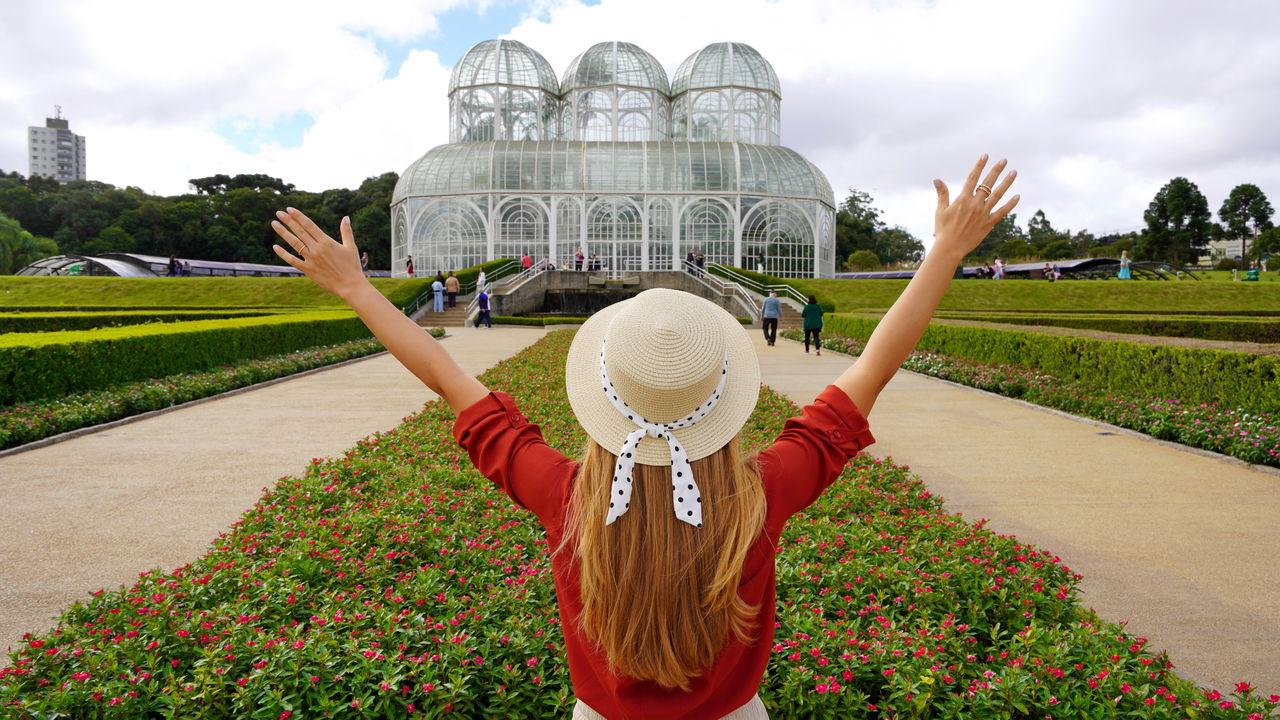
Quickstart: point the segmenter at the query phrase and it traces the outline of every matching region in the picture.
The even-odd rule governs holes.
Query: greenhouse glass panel
[[[728,265],[734,265],[735,225],[732,212],[728,205],[718,198],[696,198],[687,205],[682,214],[680,246],[681,258],[691,251],[702,251],[707,261]]]
[[[647,213],[648,233],[648,270],[667,270],[678,269],[676,262],[672,240],[673,226],[673,216],[670,199],[664,198],[650,200]]]
[[[593,201],[588,212],[588,226],[587,253],[596,255],[601,260],[601,269],[613,272],[642,270],[642,222],[639,208],[631,198],[619,197],[602,197]]]
[[[548,219],[544,206],[534,198],[524,197],[514,197],[506,201],[498,208],[498,225],[494,243],[495,257],[520,257],[527,252],[536,262],[546,258],[549,254]]]
[[[787,201],[769,200],[755,204],[747,214],[743,224],[743,236],[744,254],[757,257],[763,252],[766,273],[780,277],[812,277],[814,270],[814,240],[811,221],[797,204]]]

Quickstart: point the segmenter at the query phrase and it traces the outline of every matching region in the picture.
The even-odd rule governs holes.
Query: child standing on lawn
[[[945,184],[936,179],[935,246],[873,334],[861,356],[784,428],[775,443],[755,456],[742,457],[737,436],[756,404],[761,376],[753,345],[737,319],[708,301],[675,290],[653,289],[597,312],[579,329],[566,359],[566,387],[570,405],[589,438],[583,457],[574,461],[551,448],[505,393],[492,392],[456,364],[444,348],[377,292],[362,274],[349,219],[342,220],[338,244],[295,209],[277,213],[273,228],[295,255],[277,244],[276,254],[348,303],[395,357],[449,404],[457,416],[453,432],[478,469],[516,502],[536,515],[547,533],[578,718],[767,718],[757,690],[768,661],[774,633],[775,597],[774,552],[788,517],[813,503],[838,476],[850,457],[874,441],[865,419],[880,392],[919,339],[960,262],[1019,201],[1000,202],[1016,176],[1000,160],[984,176],[985,155],[973,167],[954,203]]]

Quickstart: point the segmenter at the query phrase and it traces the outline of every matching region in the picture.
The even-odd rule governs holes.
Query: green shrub
[[[948,326],[931,323],[916,348],[972,360],[1036,368],[1069,381],[1082,381],[1119,392],[1129,391],[1176,398],[1195,403],[1213,403],[1260,412],[1280,412],[1280,359],[1244,353],[1098,340],[986,328]],[[879,320],[834,315],[826,320],[826,330],[862,339],[868,338]]]
[[[1218,341],[1267,343],[1280,343],[1280,324],[1273,320],[1260,320],[1233,318],[1189,317],[1111,317],[1055,316],[1005,314],[940,314],[939,317],[1035,326],[1048,326],[1156,336],[1193,338]]]
[[[106,387],[115,383],[207,369],[239,361],[321,345],[330,345],[370,336],[366,326],[350,312],[322,310],[256,318],[247,318],[49,333],[12,333],[0,337],[0,405]]]
[[[50,313],[36,312],[0,313],[0,333],[56,332],[153,323],[165,323],[241,317],[252,317],[274,314],[268,311],[237,310],[215,311],[131,311],[122,312],[56,312]]]
[[[1240,269],[1240,263],[1232,258],[1224,257],[1217,262],[1214,267],[1215,270],[1224,271],[1231,271]]]
[[[871,250],[859,250],[850,254],[846,261],[846,266],[853,270],[860,271],[870,271],[879,270],[881,267],[880,259]]]
[[[547,326],[567,324],[581,324],[587,321],[587,317],[529,317],[507,316],[494,316],[490,319],[495,324],[525,326]]]

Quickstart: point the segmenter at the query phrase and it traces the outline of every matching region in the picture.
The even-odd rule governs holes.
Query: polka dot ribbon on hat
[[[599,362],[603,390],[617,411],[637,425],[638,429],[628,435],[617,454],[618,460],[611,483],[609,509],[605,525],[611,524],[629,509],[636,450],[641,439],[647,435],[659,439],[665,439],[670,447],[672,462],[672,498],[675,515],[680,520],[698,528],[702,527],[701,496],[686,453],[672,431],[692,426],[709,414],[724,392],[727,380],[728,357],[726,352],[719,383],[710,397],[688,416],[670,423],[650,423],[627,405],[619,396],[608,377],[603,344]]]

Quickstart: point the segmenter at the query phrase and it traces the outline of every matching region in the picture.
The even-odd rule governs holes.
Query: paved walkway
[[[0,649],[16,646],[23,632],[47,630],[63,607],[97,589],[133,583],[138,573],[151,568],[173,569],[202,556],[214,538],[240,518],[278,477],[300,473],[312,458],[339,455],[367,435],[393,428],[435,396],[388,354],[382,355],[254,390],[184,408],[31,451],[0,458],[0,486],[5,494],[0,513]],[[445,342],[464,368],[477,374],[542,337],[544,329],[514,328],[499,330],[454,329]]]
[[[889,384],[869,418],[879,441],[870,451],[912,466],[955,511],[1059,554],[1084,576],[1085,602],[1109,620],[1128,619],[1130,631],[1169,651],[1181,672],[1198,682],[1224,688],[1245,679],[1271,692],[1280,692],[1280,575],[1275,550],[1280,547],[1280,475],[1205,456],[992,395],[903,372]],[[298,472],[312,457],[339,454],[370,433],[391,428],[432,396],[390,356],[382,356],[1,459],[6,501],[0,508],[0,522],[8,534],[0,547],[0,649],[14,645],[23,631],[42,631],[65,605],[99,588],[130,583],[140,570],[177,567],[199,556],[278,477]],[[807,403],[851,362],[842,355],[807,356],[791,341],[767,348],[754,332],[766,382],[798,403]],[[541,337],[542,330],[504,328],[489,330],[454,329],[446,344],[468,371],[479,372]]]
[[[946,500],[946,508],[973,520],[988,518],[988,528],[1055,552],[1083,576],[1084,603],[1106,620],[1127,621],[1129,633],[1150,639],[1153,649],[1167,649],[1179,672],[1196,682],[1225,690],[1244,680],[1270,692],[1280,692],[1280,478],[1280,473],[1260,470],[1028,404],[911,373],[899,372],[883,391],[868,418],[878,441],[868,452],[909,466]],[[851,363],[842,355],[805,356],[801,344],[782,340],[771,349],[756,337],[765,382],[798,403],[806,403]]]

